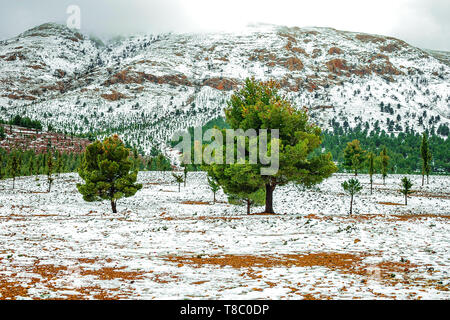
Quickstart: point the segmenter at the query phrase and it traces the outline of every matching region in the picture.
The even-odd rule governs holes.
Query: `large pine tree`
[[[253,128],[259,136],[261,129],[279,129],[279,138],[273,141],[269,130],[268,135],[268,143],[279,143],[279,169],[274,175],[261,175],[262,164],[252,164],[240,165],[250,168],[260,188],[265,189],[266,196],[265,203],[265,213],[274,213],[273,206],[273,193],[276,187],[292,182],[298,184],[309,186],[319,183],[324,179],[332,175],[337,169],[331,158],[331,154],[311,155],[321,144],[321,129],[309,121],[306,109],[299,110],[293,107],[288,100],[278,93],[278,85],[274,82],[259,82],[252,79],[247,79],[243,88],[237,92],[233,94],[225,111],[226,121],[232,129],[241,129],[245,131]],[[247,161],[249,148],[246,144],[247,151],[246,156]]]
[[[136,184],[138,170],[132,171],[133,162],[130,158],[130,150],[126,148],[117,135],[113,136],[105,139],[103,142],[97,141],[87,146],[78,172],[80,176],[85,182],[85,184],[77,184],[77,188],[82,195],[84,200],[89,202],[105,200],[109,200],[113,213],[117,213],[116,203],[119,198],[134,196],[136,192],[142,188],[142,184]]]

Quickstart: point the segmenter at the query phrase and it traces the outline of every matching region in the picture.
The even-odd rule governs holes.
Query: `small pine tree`
[[[58,175],[58,177],[63,170],[63,159],[62,155],[60,151],[59,150],[57,154],[56,167],[56,171]]]
[[[12,150],[9,157],[9,161],[8,168],[9,174],[12,178],[13,180],[13,184],[12,188],[14,191],[15,185],[15,180],[17,176],[19,176],[21,169],[21,161],[22,163],[21,154],[16,149]]]
[[[183,175],[174,173],[172,173],[172,175],[175,179],[175,180],[178,184],[178,192],[180,192],[181,183],[183,183],[184,182]]]
[[[425,174],[427,177],[427,183],[429,183],[429,175],[431,171],[431,163],[432,157],[431,152],[429,148],[429,142],[426,133],[423,133],[421,145],[421,149],[422,167],[422,186],[424,186],[424,180]]]
[[[363,167],[365,159],[365,151],[361,148],[359,140],[352,140],[354,141],[348,143],[346,148],[344,150],[344,166],[348,168],[353,170],[355,174],[356,177],[357,175],[359,170]]]
[[[353,197],[362,190],[362,187],[357,179],[352,178],[347,181],[346,181],[341,184],[343,188],[346,192],[350,194],[351,198],[350,208],[350,212],[349,215],[353,214],[352,213],[353,203]]]
[[[217,202],[216,201],[216,194],[218,190],[219,192],[220,186],[220,185],[213,179],[209,177],[208,178],[208,184],[210,188],[213,193],[213,203]]]
[[[237,194],[228,194],[228,199],[229,203],[237,205],[240,205],[244,204],[246,205],[246,209],[247,215],[251,215],[251,206],[255,205],[259,206],[264,205],[265,201],[265,190],[261,189],[257,191],[252,193],[247,193],[245,192]]]
[[[118,136],[115,135],[105,139],[103,142],[97,141],[87,146],[82,158],[82,162],[78,170],[79,175],[85,182],[85,184],[77,184],[77,188],[82,195],[84,200],[89,202],[105,200],[110,200],[113,213],[117,213],[116,203],[118,199],[125,197],[130,197],[136,194],[136,192],[142,188],[142,184],[136,184],[138,170],[131,171],[133,163],[129,158],[130,152],[124,145]]]
[[[411,189],[413,184],[412,183],[409,178],[405,177],[403,177],[401,181],[401,185],[402,189],[400,190],[401,192],[405,197],[405,205],[407,205],[407,199],[409,194],[412,193]]]
[[[47,158],[47,166],[46,170],[48,185],[48,193],[49,191],[50,193],[53,180],[54,180],[52,176],[54,166],[54,162],[52,153],[49,150]]]
[[[375,172],[375,155],[373,152],[369,152],[368,155],[367,159],[368,167],[368,171],[370,179],[370,193],[372,196],[373,188],[373,175]]]
[[[387,154],[387,149],[384,147],[379,156],[381,167],[381,172],[383,180],[383,184],[385,184],[385,178],[386,178],[388,174],[389,160],[390,159],[388,155]]]
[[[188,172],[188,168],[186,164],[185,163],[183,171],[184,175],[184,187],[186,187],[187,177]]]

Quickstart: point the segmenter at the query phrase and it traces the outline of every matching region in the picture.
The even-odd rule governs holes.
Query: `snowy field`
[[[0,180],[0,299],[311,299],[449,299],[450,245],[450,177],[431,176],[430,184],[421,189],[421,176],[411,176],[416,193],[408,199],[408,206],[404,206],[404,197],[398,192],[401,176],[390,176],[383,185],[379,176],[375,178],[374,195],[369,195],[368,176],[362,175],[358,177],[364,186],[363,192],[355,198],[354,216],[348,216],[349,198],[339,185],[351,175],[336,175],[311,190],[301,190],[291,185],[275,189],[274,208],[278,215],[245,215],[246,208],[227,204],[224,194],[219,192],[216,205],[203,173],[189,173],[186,189],[182,186],[180,194],[170,173],[139,173],[139,181],[145,185],[134,197],[118,201],[118,214],[112,214],[108,203],[85,203],[76,189],[77,174],[66,174],[56,179],[52,192],[47,194],[45,177],[23,177],[16,180],[16,190],[11,190],[12,180]],[[253,213],[263,212],[263,208],[252,208]]]

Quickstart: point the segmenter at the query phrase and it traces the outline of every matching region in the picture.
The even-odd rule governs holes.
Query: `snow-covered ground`
[[[65,174],[56,180],[52,192],[47,194],[45,177],[21,177],[16,182],[16,190],[11,190],[12,180],[0,180],[0,298],[77,299],[314,299],[449,299],[450,245],[450,177],[431,176],[430,184],[421,189],[421,176],[411,176],[416,194],[408,198],[408,206],[404,206],[404,197],[398,192],[401,176],[389,176],[384,186],[380,177],[376,176],[373,195],[369,195],[368,176],[358,176],[365,188],[355,199],[354,216],[348,217],[349,198],[339,185],[351,175],[336,175],[311,190],[301,190],[291,185],[276,189],[274,207],[278,215],[246,215],[244,207],[229,205],[221,191],[217,196],[218,203],[212,205],[212,194],[208,187],[204,173],[189,173],[187,187],[182,186],[180,194],[170,173],[140,172],[139,181],[145,185],[135,196],[118,202],[119,213],[111,215],[108,203],[85,203],[74,185],[80,180],[76,174]],[[253,213],[261,212],[264,208],[252,208]]]

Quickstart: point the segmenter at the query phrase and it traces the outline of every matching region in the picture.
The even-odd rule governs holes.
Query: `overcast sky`
[[[65,24],[69,16],[66,12],[69,5],[78,5],[81,11],[81,31],[87,34],[95,34],[103,38],[116,34],[172,32],[198,32],[239,30],[249,24],[259,22],[301,27],[310,26],[331,27],[342,30],[371,33],[394,36],[418,47],[450,51],[450,0],[306,0],[139,0],[16,0],[12,1],[0,0],[0,40],[12,37],[32,27],[47,22],[57,22]]]

